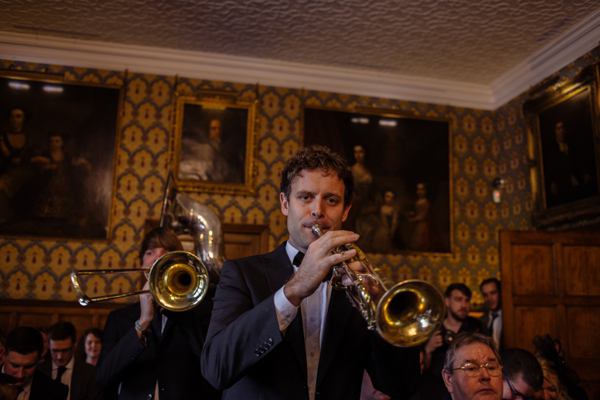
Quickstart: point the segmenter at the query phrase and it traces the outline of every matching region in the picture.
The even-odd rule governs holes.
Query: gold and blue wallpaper
[[[499,276],[499,252],[498,231],[505,229],[531,230],[530,218],[533,207],[528,170],[527,129],[520,109],[527,96],[521,95],[495,111],[488,111],[406,101],[286,88],[130,73],[0,60],[0,68],[61,74],[73,81],[118,84],[126,84],[112,198],[112,231],[110,241],[35,240],[6,237],[0,238],[0,298],[50,300],[76,300],[68,273],[73,269],[138,267],[137,248],[142,238],[146,219],[159,219],[162,196],[169,170],[174,93],[193,94],[200,90],[229,90],[250,98],[258,98],[260,104],[256,154],[257,174],[256,196],[194,193],[189,196],[209,206],[227,223],[264,224],[269,226],[269,248],[274,248],[286,238],[286,221],[280,211],[278,193],[280,173],[287,158],[297,150],[302,142],[301,111],[303,106],[345,108],[355,107],[399,110],[416,116],[445,118],[451,120],[452,138],[451,151],[453,250],[449,255],[418,253],[408,255],[370,254],[371,259],[397,281],[416,277],[433,283],[443,290],[450,282],[461,281],[472,289],[474,303],[483,303],[477,285],[488,276]],[[135,277],[117,276],[95,276],[87,281],[89,294],[127,291],[138,284]],[[566,76],[599,59],[600,51],[596,49],[559,72]],[[492,202],[492,180],[497,177],[505,179],[501,204]]]

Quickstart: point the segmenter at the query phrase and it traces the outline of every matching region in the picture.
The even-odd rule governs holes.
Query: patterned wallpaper
[[[347,108],[353,106],[400,110],[419,116],[449,118],[452,126],[452,206],[454,245],[452,255],[408,255],[371,254],[371,259],[397,281],[409,278],[420,278],[433,283],[443,290],[451,282],[460,281],[472,288],[474,303],[483,303],[477,286],[481,280],[490,276],[499,276],[499,254],[498,231],[502,229],[531,229],[530,218],[532,203],[527,165],[527,130],[520,110],[526,95],[520,96],[494,112],[430,104],[283,88],[150,75],[46,65],[0,60],[0,68],[60,73],[77,82],[121,83],[127,81],[116,167],[113,200],[113,233],[110,242],[89,242],[15,239],[8,237],[0,238],[0,298],[52,300],[76,300],[69,278],[71,269],[123,267],[137,267],[137,249],[142,237],[145,219],[159,217],[163,190],[169,170],[173,91],[190,94],[202,89],[233,90],[248,98],[258,97],[260,102],[260,119],[256,152],[258,169],[256,196],[227,195],[198,193],[189,195],[214,209],[225,222],[268,225],[270,229],[269,246],[273,249],[286,238],[285,219],[279,209],[278,194],[279,176],[286,159],[298,149],[301,142],[301,105]],[[136,277],[118,276],[96,277],[87,280],[88,292],[92,294],[126,291],[137,284]],[[569,75],[582,66],[598,59],[600,53],[597,49],[567,67],[561,74]],[[492,203],[491,182],[497,176],[505,179],[501,204]]]

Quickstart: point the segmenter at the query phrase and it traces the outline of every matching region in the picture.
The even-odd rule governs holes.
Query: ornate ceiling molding
[[[534,84],[560,69],[597,45],[600,34],[600,10],[505,74],[490,85],[475,84],[342,68],[320,66],[271,60],[141,46],[5,32],[0,32],[0,57],[6,59],[112,70],[128,70],[135,72],[162,75],[177,75],[193,78],[277,86],[413,101],[489,110],[496,109],[520,94]]]

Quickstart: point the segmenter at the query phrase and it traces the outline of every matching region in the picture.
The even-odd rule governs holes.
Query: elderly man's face
[[[500,400],[502,397],[502,375],[495,376],[491,376],[486,368],[480,368],[478,376],[468,376],[463,370],[457,369],[468,363],[476,364],[480,366],[492,362],[498,362],[494,353],[490,347],[482,343],[476,342],[459,348],[452,366],[454,370],[450,371],[444,370],[443,373],[444,382],[453,400]]]

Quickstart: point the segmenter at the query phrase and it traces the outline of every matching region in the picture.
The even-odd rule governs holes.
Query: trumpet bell
[[[426,282],[418,280],[406,280],[394,286],[384,294],[378,304],[376,314],[376,324],[377,330],[384,340],[398,347],[409,347],[416,346],[427,341],[440,327],[445,316],[445,303],[442,295],[435,287]]]
[[[158,304],[163,308],[174,311],[184,311],[192,308],[202,301],[208,290],[209,282],[208,270],[204,263],[191,253],[183,251],[175,251],[167,254],[159,259],[151,268],[148,279],[150,291]]]

